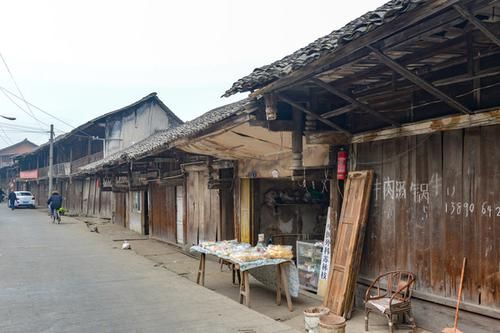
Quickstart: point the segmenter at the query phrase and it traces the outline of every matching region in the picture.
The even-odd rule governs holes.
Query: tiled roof
[[[54,140],[54,145],[65,141],[63,140],[70,138],[74,135],[81,135],[90,136],[84,131],[89,127],[109,117],[115,116],[123,112],[126,112],[137,108],[144,104],[144,103],[155,102],[166,112],[173,126],[184,122],[176,115],[161,101],[156,92],[153,92],[131,104],[116,110],[101,115],[75,128],[71,131],[57,136]],[[47,142],[42,144],[29,153],[19,155],[20,159],[30,155],[38,154],[42,149],[48,149],[50,142]]]
[[[17,155],[16,148],[23,145],[29,145],[34,149],[38,147],[38,145],[37,145],[25,138],[25,139],[10,146],[0,149],[0,156],[9,155]]]
[[[179,139],[192,137],[198,134],[202,131],[217,123],[234,115],[244,112],[246,104],[250,102],[247,98],[243,100],[214,109],[196,118],[181,125],[156,133],[141,141],[123,150],[110,155],[103,159],[81,167],[79,172],[80,174],[91,173],[103,168],[123,163],[141,158],[153,153],[170,148],[170,144]]]
[[[399,16],[416,8],[424,3],[432,1],[433,0],[392,0],[373,11],[371,11],[352,21],[340,29],[336,30],[325,36],[318,39],[306,46],[283,58],[268,65],[256,69],[250,74],[236,81],[230,89],[225,92],[224,97],[227,97],[239,92],[251,91],[260,88],[288,75],[293,72],[306,66],[325,55],[371,31],[393,20]]]

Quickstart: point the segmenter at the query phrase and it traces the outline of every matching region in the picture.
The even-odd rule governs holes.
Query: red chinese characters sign
[[[33,169],[35,170],[30,170],[20,171],[20,178],[23,179],[34,179],[38,178],[38,169]]]

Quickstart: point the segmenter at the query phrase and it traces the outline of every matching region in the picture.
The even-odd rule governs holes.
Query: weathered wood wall
[[[187,235],[186,244],[196,244],[200,241],[212,241],[219,240],[223,237],[222,232],[223,230],[232,230],[232,226],[228,226],[228,224],[233,224],[232,216],[232,209],[221,208],[221,198],[219,189],[208,189],[208,171],[205,166],[205,169],[201,168],[186,168],[188,171],[186,183],[187,230]],[[221,209],[228,210],[221,215]],[[230,204],[230,201],[224,200],[225,204]],[[225,231],[225,237],[229,234]]]
[[[451,300],[455,298],[458,290],[462,258],[467,256],[464,291],[465,304],[484,307],[500,314],[500,152],[497,145],[500,141],[500,125],[436,133],[354,145],[351,148],[351,165],[358,170],[373,169],[375,173],[369,218],[361,268],[361,276],[370,279],[382,272],[398,269],[410,270],[417,274],[416,292],[423,298],[436,296]]]
[[[64,198],[65,202],[64,206],[68,209],[71,215],[91,216],[93,217],[108,218],[112,218],[111,204],[113,193],[108,191],[101,191],[98,184],[98,178],[94,177],[89,177],[82,179],[72,179],[71,182],[67,179],[61,182],[63,184],[60,190]]]

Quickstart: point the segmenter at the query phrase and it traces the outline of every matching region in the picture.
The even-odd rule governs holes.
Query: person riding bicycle
[[[52,194],[48,200],[47,203],[50,207],[51,213],[51,217],[54,217],[55,215],[55,211],[61,208],[63,199],[61,195],[56,191],[53,191]]]

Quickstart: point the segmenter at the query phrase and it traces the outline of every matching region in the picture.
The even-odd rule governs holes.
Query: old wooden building
[[[76,128],[70,132],[57,137],[54,142],[53,188],[61,193],[65,199],[64,206],[71,214],[111,218],[114,199],[111,192],[101,191],[100,186],[101,179],[94,175],[79,176],[78,171],[80,167],[99,160],[116,153],[145,138],[156,132],[183,123],[157,96],[155,92],[127,106],[100,116]],[[32,191],[38,199],[38,204],[43,206],[48,195],[49,142],[30,152],[17,157],[19,168],[18,182],[24,183],[25,189]]]
[[[436,331],[449,324],[458,289],[462,257],[467,257],[463,308],[463,331],[490,332],[493,327],[499,328],[500,310],[500,151],[496,144],[500,139],[500,22],[498,1],[402,1],[392,1],[282,59],[258,69],[236,82],[225,96],[250,90],[250,97],[260,101],[263,106],[251,115],[267,134],[276,130],[291,133],[291,143],[285,139],[294,154],[288,166],[296,173],[303,170],[307,181],[306,143],[327,144],[334,150],[342,148],[348,151],[350,170],[373,169],[375,174],[359,282],[360,289],[382,272],[408,269],[417,275],[414,305],[418,325]],[[247,200],[242,196],[238,222],[243,231],[250,213],[242,204]],[[219,149],[219,154],[247,149],[234,146],[225,131],[225,150]],[[245,139],[250,135],[270,143],[269,136],[254,133],[240,132]],[[213,152],[220,140],[212,138],[204,141]],[[331,205],[342,199],[331,191]],[[250,171],[247,178],[257,175]]]
[[[252,106],[246,99],[210,111],[195,119],[178,126],[157,133],[117,153],[112,154],[101,160],[81,167],[79,171],[79,175],[97,175],[102,181],[101,186],[114,193],[113,222],[142,234],[183,247],[188,247],[203,240],[214,240],[231,239],[235,238],[234,225],[234,171],[232,162],[212,157],[209,151],[193,154],[178,149],[182,144],[204,136],[214,127],[221,128],[230,127],[237,119],[248,118],[247,113]]]
[[[17,167],[14,162],[14,159],[19,155],[30,152],[39,146],[26,139],[10,146],[0,149],[0,189],[5,190],[3,191],[18,189],[16,186],[16,180],[18,172]]]

